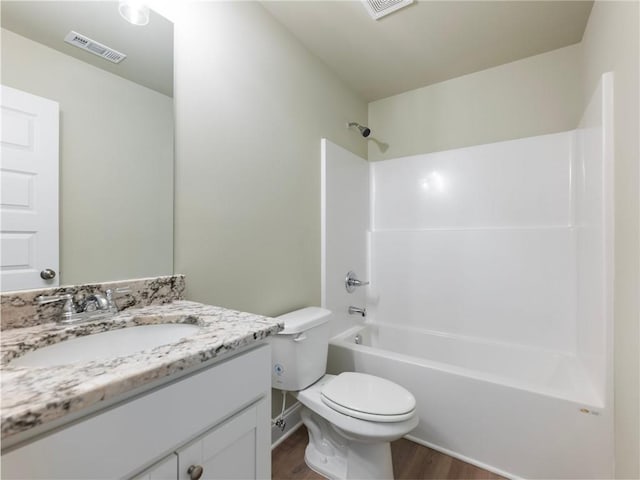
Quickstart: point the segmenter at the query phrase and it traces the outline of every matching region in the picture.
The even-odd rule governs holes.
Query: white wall
[[[320,304],[320,139],[325,136],[364,157],[367,145],[357,133],[346,128],[347,121],[366,121],[366,103],[341,82],[319,59],[312,55],[256,2],[183,2],[175,15],[176,188],[175,223],[175,270],[187,275],[187,298],[194,300],[269,315],[277,315],[300,307]]]
[[[373,102],[369,104],[369,126],[378,141],[388,144],[388,149],[382,151],[376,142],[370,141],[368,158],[372,161],[433,152],[570,130],[577,126],[583,107],[580,87],[580,45],[574,45],[414,90]]]
[[[323,138],[322,144],[322,306],[333,312],[330,322],[330,332],[332,336],[366,320],[362,317],[348,314],[349,305],[361,308],[366,307],[367,286],[356,287],[350,294],[345,288],[345,275],[350,271],[355,272],[360,280],[367,281],[369,277],[368,263],[369,207],[370,194],[369,189],[369,165],[367,161]]]
[[[571,353],[575,353],[575,265],[573,235],[570,225],[570,168],[572,133],[566,132],[372,163],[374,218],[372,248],[372,287],[380,294],[374,317],[376,321]]]
[[[2,28],[2,84],[56,101],[60,104],[60,284],[74,284],[171,274],[173,270],[173,103],[171,98],[107,72]]]
[[[615,340],[615,422],[616,478],[640,478],[640,237],[640,125],[640,4],[636,1],[595,1],[582,42],[582,68],[581,81],[584,98],[583,103],[587,105],[603,73],[609,71],[614,72],[615,94],[614,102],[615,200]]]
[[[594,389],[608,406],[612,402],[613,314],[613,230],[614,221],[613,200],[613,119],[612,115],[613,101],[613,74],[607,73],[594,93],[575,133],[572,160],[572,221],[574,225],[577,277],[576,289],[577,353],[592,381]]]

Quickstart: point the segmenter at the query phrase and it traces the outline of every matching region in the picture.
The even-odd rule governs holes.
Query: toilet
[[[270,339],[272,350],[272,388],[289,392],[302,404],[301,418],[309,433],[309,442],[305,451],[305,462],[313,470],[329,479],[393,479],[390,442],[404,436],[416,427],[418,423],[415,398],[408,390],[388,380],[368,374],[349,372],[333,375],[326,374],[326,366],[329,336],[329,310],[316,307],[308,307],[278,317],[284,324],[284,330]]]

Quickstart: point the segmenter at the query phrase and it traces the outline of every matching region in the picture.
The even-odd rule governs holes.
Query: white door
[[[0,138],[2,159],[0,165],[0,273],[0,291],[50,287],[59,285],[58,188],[59,103],[1,85],[1,111]]]

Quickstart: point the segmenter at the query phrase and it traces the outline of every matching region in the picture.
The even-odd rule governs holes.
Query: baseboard
[[[302,425],[302,421],[300,415],[301,404],[297,402],[293,405],[285,410],[284,418],[286,423],[285,429],[281,431],[281,429],[272,424],[271,431],[271,436],[272,442],[271,449],[275,448],[298,429]]]
[[[410,435],[406,435],[405,438],[413,442],[435,450],[462,461],[496,474],[512,480],[522,480],[522,477],[513,474],[476,460],[472,458],[462,455],[456,452],[425,441]]]

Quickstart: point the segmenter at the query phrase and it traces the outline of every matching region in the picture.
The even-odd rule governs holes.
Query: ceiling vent
[[[413,3],[414,0],[362,0],[367,10],[373,19],[377,20],[396,11]]]
[[[110,48],[74,31],[70,31],[66,36],[64,40],[68,43],[101,57],[113,63],[118,64],[127,57],[127,55]]]

